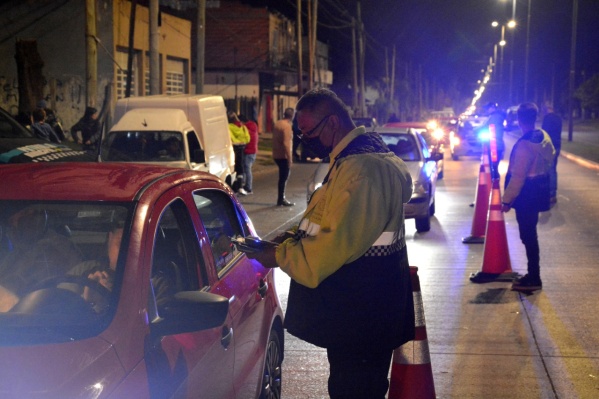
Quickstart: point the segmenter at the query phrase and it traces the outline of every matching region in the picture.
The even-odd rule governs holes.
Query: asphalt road
[[[456,162],[446,156],[445,177],[438,185],[436,213],[429,233],[416,233],[413,220],[406,220],[407,242],[411,266],[417,266],[423,299],[435,392],[438,398],[599,398],[599,320],[597,308],[599,293],[597,222],[599,218],[599,172],[562,157],[558,164],[559,181],[558,202],[549,212],[542,213],[538,228],[541,250],[541,272],[544,286],[542,291],[529,295],[511,291],[509,282],[471,283],[470,274],[481,270],[485,244],[462,244],[461,238],[470,235],[474,208],[468,206],[474,199],[480,162],[476,157],[465,157]],[[262,167],[255,179],[255,195],[241,198],[260,235],[268,238],[298,221],[305,207],[306,186],[314,164],[298,164],[293,166],[287,197],[297,205],[288,209],[276,207],[276,170]],[[325,352],[286,334],[283,399],[327,398],[328,365]],[[526,255],[519,239],[514,211],[503,215],[508,239],[507,248],[513,271],[522,274],[526,273]],[[277,272],[277,286],[282,305],[286,306],[289,279],[283,272]],[[506,137],[508,148],[514,143],[513,137]],[[502,161],[501,174],[505,175],[506,164]]]

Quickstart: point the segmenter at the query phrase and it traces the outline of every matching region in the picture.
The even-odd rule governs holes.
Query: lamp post
[[[504,99],[503,90],[503,68],[504,52],[504,48],[506,44],[505,35],[505,30],[506,26],[511,29],[515,28],[516,24],[515,20],[511,20],[506,23],[501,25],[501,38],[499,44],[500,48],[499,63],[499,80],[500,96]],[[498,27],[500,25],[498,21],[493,21],[491,25],[494,27]],[[511,84],[511,78],[510,80],[510,86]],[[510,94],[511,92],[511,86],[510,88]]]

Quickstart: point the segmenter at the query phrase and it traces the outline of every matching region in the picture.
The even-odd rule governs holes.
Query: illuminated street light
[[[503,97],[503,68],[504,52],[504,48],[507,43],[505,39],[505,31],[506,25],[510,29],[515,28],[516,24],[515,20],[511,20],[504,24],[500,24],[498,21],[493,21],[491,24],[493,28],[501,26],[501,38],[499,42],[500,49],[499,64],[499,84],[500,96]],[[496,57],[496,50],[495,55]]]

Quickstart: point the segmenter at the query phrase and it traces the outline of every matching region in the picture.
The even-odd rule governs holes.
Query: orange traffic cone
[[[394,350],[388,399],[426,399],[435,398],[435,391],[426,330],[423,304],[420,287],[419,279],[417,273],[418,268],[410,265],[410,270],[413,294],[415,313],[415,339]]]
[[[471,235],[462,239],[462,242],[467,244],[474,243],[478,243],[480,244],[485,242],[485,236],[487,220],[486,220],[489,207],[490,193],[490,185],[487,184],[487,176],[485,176],[485,167],[481,162],[478,183],[478,187],[475,200],[475,207],[471,230]]]
[[[501,207],[501,194],[499,186],[499,179],[494,179],[493,183],[488,215],[484,249],[482,270],[471,275],[470,280],[473,282],[480,283],[494,281],[511,281],[517,276],[512,272],[507,239],[504,217]]]

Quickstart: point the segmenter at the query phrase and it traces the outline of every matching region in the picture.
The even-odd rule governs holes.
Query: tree
[[[574,98],[578,99],[580,103],[585,115],[588,114],[596,116],[599,110],[599,74],[595,74],[589,79],[582,83],[577,89],[574,94]]]

